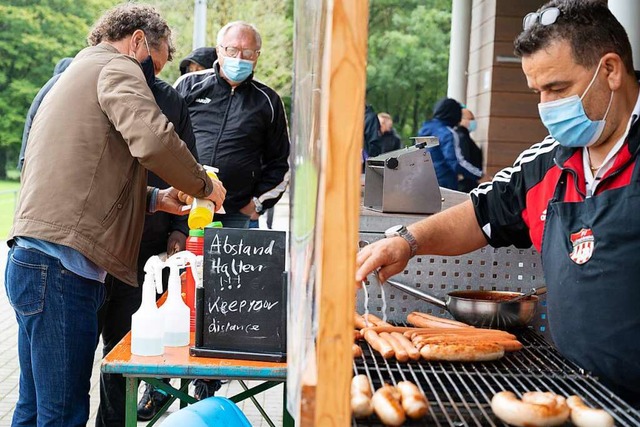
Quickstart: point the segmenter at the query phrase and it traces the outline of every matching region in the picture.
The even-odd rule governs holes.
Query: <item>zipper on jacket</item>
[[[216,158],[219,144],[221,140],[223,132],[227,122],[231,104],[232,102],[235,91],[235,88],[232,87],[230,92],[229,101],[226,107],[221,126],[217,137],[214,145],[214,149],[209,164],[210,166],[214,166],[214,162]]]
[[[574,186],[577,193],[585,199],[587,198],[587,196],[579,187],[579,178],[578,174],[574,169],[567,167],[565,167],[559,163],[559,162],[555,156],[553,160],[555,164],[561,171],[569,173],[573,176],[574,180]],[[563,184],[561,185],[567,185],[565,184],[567,183]]]

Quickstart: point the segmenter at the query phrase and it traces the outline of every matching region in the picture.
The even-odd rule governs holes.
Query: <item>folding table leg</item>
[[[137,377],[126,377],[126,386],[125,427],[137,427],[137,396],[138,392],[139,380]]]
[[[181,378],[180,383],[181,383],[180,390],[184,392],[184,393],[188,393],[188,386],[192,380],[190,379]],[[185,408],[188,404],[189,403],[181,399],[180,402],[180,407],[181,409]]]

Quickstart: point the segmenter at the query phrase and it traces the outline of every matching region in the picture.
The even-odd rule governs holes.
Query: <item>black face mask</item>
[[[155,69],[153,61],[150,54],[141,64],[142,70],[146,81],[149,87],[152,87],[155,81]]]

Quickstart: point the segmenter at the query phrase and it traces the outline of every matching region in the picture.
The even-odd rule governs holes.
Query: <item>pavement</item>
[[[18,328],[14,312],[7,299],[4,283],[4,273],[8,249],[4,241],[0,241],[0,393],[0,427],[9,427],[18,397],[19,369],[17,350],[17,332]],[[256,396],[257,400],[271,418],[275,425],[282,425],[283,385],[280,385]],[[93,373],[91,378],[90,401],[90,418],[87,425],[91,426],[95,425],[95,418],[99,403],[99,376],[102,353],[101,343],[96,350]],[[273,230],[289,230],[289,202],[288,191],[274,209]],[[269,425],[261,416],[259,412],[251,400],[247,399],[238,405],[254,427],[265,427]],[[223,385],[217,396],[231,396],[243,391],[241,385],[236,381],[231,381]],[[266,215],[260,217],[260,228],[266,228]],[[179,409],[179,405],[176,401],[169,410],[167,415]],[[246,381],[247,385],[251,387],[260,383],[259,381]],[[140,384],[139,397],[144,389],[144,384]],[[179,385],[179,380],[174,380],[173,386]],[[138,426],[146,425],[139,421]]]

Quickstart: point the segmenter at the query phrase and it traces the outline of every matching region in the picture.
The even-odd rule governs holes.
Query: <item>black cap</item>
[[[196,63],[204,67],[205,69],[212,68],[214,63],[217,58],[217,54],[215,48],[211,47],[202,47],[194,50],[188,55],[180,62],[179,67],[181,75],[187,73],[187,68],[190,62]]]

